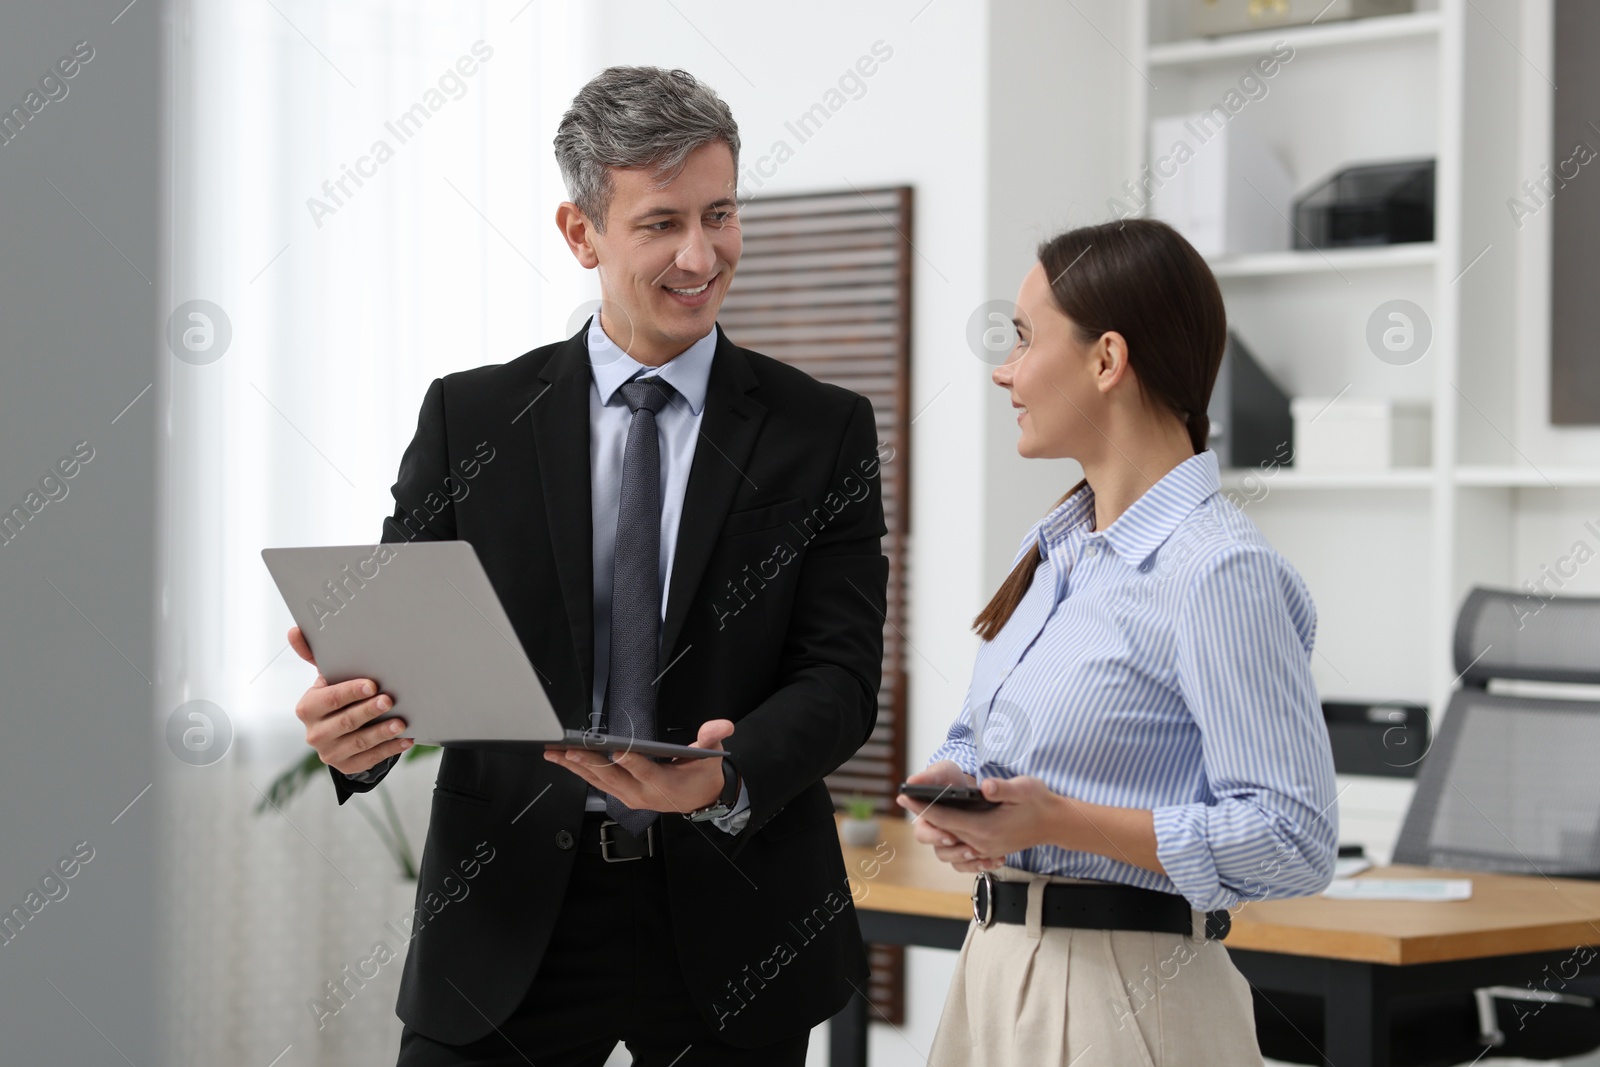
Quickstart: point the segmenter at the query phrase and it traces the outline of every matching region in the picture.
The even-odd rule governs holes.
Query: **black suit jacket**
[[[689,744],[704,720],[732,718],[737,732],[725,743],[749,790],[751,819],[737,836],[669,814],[660,819],[677,948],[692,998],[714,1032],[735,1046],[754,1047],[800,1032],[837,1012],[868,972],[824,778],[856,752],[874,728],[881,667],[887,569],[874,416],[867,399],[729,342],[719,328],[701,426],[686,490],[664,622],[657,718],[661,739]],[[393,490],[396,514],[385,521],[384,542],[459,539],[472,543],[560,718],[570,727],[586,726],[594,676],[587,326],[572,337],[500,364],[452,374],[431,383]],[[446,748],[439,767],[397,1013],[414,1031],[456,1045],[484,1037],[514,1010],[530,986],[562,906],[584,810],[586,784],[538,754]],[[339,800],[373,787],[332,772]]]

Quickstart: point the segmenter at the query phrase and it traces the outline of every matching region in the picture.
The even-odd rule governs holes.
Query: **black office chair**
[[[1461,678],[1422,766],[1392,859],[1393,863],[1501,873],[1600,879],[1600,700],[1490,692],[1490,680],[1600,685],[1600,597],[1537,597],[1517,592],[1474,588],[1464,601],[1456,625],[1454,659]],[[1600,958],[1599,954],[1568,976],[1527,975],[1530,986],[1500,986],[1465,994],[1423,996],[1396,1000],[1391,1013],[1391,1053],[1395,1067],[1443,1067],[1496,1057],[1551,1059],[1576,1057],[1600,1047]],[[1295,1063],[1322,1064],[1322,1002],[1318,996],[1255,993],[1258,1035],[1264,1056]]]

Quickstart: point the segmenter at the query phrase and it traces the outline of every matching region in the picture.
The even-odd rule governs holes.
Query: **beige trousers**
[[[1262,1061],[1256,1041],[1250,990],[1221,942],[1204,939],[1204,914],[1196,912],[1196,930],[1190,934],[1043,927],[1040,922],[1045,884],[1084,880],[1036,875],[1008,867],[993,872],[996,879],[1030,882],[1027,924],[971,925],[962,948],[927,1067],[1069,1067],[1260,1067]]]

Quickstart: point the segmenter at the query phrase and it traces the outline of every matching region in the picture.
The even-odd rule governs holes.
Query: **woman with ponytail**
[[[1072,230],[1044,243],[1017,296],[1016,348],[992,376],[1017,411],[1023,457],[1076,459],[1085,478],[1025,535],[1013,571],[973,623],[982,641],[964,708],[916,784],[981,787],[987,811],[899,799],[917,818],[915,835],[958,870],[975,873],[974,911],[929,1065],[1137,1064],[1260,1065],[1249,988],[1223,948],[1229,910],[1258,899],[1319,893],[1332,880],[1337,827],[1332,756],[1309,663],[1317,618],[1306,585],[1242,512],[1221,495],[1206,411],[1226,341],[1225,309],[1206,263],[1180,235],[1159,221],[1129,220]]]

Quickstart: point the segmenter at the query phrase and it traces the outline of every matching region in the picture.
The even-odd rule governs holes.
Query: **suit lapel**
[[[588,710],[588,694],[592,692],[594,665],[593,630],[593,544],[589,442],[590,427],[589,390],[591,381],[585,337],[587,324],[544,365],[528,409],[544,494],[545,512],[564,605],[583,678],[584,712]]]
[[[719,325],[700,432],[690,470],[678,532],[662,638],[661,668],[666,669],[679,654],[677,643],[730,505],[741,484],[751,484],[745,470],[767,408],[748,395],[758,384],[743,352],[727,340]]]

